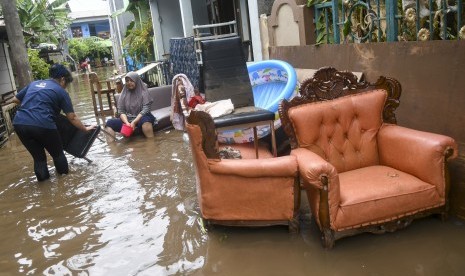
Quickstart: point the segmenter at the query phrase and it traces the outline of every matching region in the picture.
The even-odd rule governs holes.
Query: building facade
[[[260,29],[259,17],[260,13],[269,13],[274,0],[177,0],[171,1],[153,0],[149,0],[150,10],[150,14],[152,21],[154,36],[154,51],[156,60],[164,59],[169,53],[169,39],[179,37],[188,37],[193,35],[193,27],[196,25],[202,25],[226,22],[234,20],[237,22],[237,30],[243,41],[248,43],[250,46],[251,59],[257,61],[262,59],[262,48],[259,29]],[[113,39],[115,57],[120,56],[121,64],[123,61],[122,54],[123,52],[122,41],[128,25],[134,19],[134,15],[126,11],[126,9],[130,3],[138,2],[136,0],[108,0],[111,17],[110,24]]]

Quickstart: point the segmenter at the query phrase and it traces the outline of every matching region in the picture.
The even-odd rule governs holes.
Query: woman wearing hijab
[[[50,79],[34,81],[17,93],[13,100],[17,104],[21,104],[14,118],[13,123],[15,131],[21,141],[32,156],[34,161],[34,171],[38,181],[44,181],[50,177],[47,165],[47,161],[45,150],[47,150],[52,157],[57,173],[62,174],[67,174],[69,170],[67,160],[64,154],[60,135],[57,128],[56,121],[62,109],[71,124],[83,131],[89,131],[96,126],[84,126],[75,113],[69,96],[65,89],[73,79],[70,72],[62,64],[53,64],[49,71]]]
[[[117,118],[109,119],[106,123],[105,130],[114,137],[115,132],[121,132],[122,125],[124,124],[135,130],[135,133],[142,132],[147,137],[153,137],[153,125],[155,121],[155,117],[150,113],[151,101],[149,100],[147,87],[136,72],[129,72],[125,77],[125,84],[117,103],[118,110],[117,111]],[[114,139],[110,138],[107,140],[111,141]]]

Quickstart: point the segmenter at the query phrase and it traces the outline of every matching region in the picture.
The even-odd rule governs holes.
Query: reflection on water
[[[68,156],[71,174],[58,177],[50,161],[51,179],[42,183],[37,183],[33,172],[32,159],[14,134],[0,151],[0,246],[0,275],[35,274],[56,275],[171,275],[176,274],[215,275],[463,275],[465,250],[464,223],[454,219],[444,223],[434,217],[417,221],[405,230],[383,235],[366,234],[340,240],[332,251],[325,250],[321,247],[316,226],[306,215],[302,216],[301,233],[296,235],[288,234],[286,227],[250,228],[215,227],[211,232],[203,233],[198,222],[199,213],[195,190],[195,178],[188,145],[180,132],[172,130],[157,134],[153,140],[137,137],[110,144],[97,139],[87,155],[93,162],[89,164],[84,160]],[[70,93],[76,112],[86,124],[96,123],[91,102],[87,75],[83,74],[75,77]],[[101,79],[108,77],[113,68],[103,68],[98,72]],[[304,205],[302,213],[308,209]]]

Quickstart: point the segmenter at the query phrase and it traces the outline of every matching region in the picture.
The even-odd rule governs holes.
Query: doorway
[[[207,11],[208,15],[208,19],[210,24],[229,22],[235,20],[238,34],[241,38],[243,42],[244,46],[244,51],[246,52],[246,56],[248,60],[253,60],[253,56],[251,44],[251,39],[248,6],[248,0],[206,0]],[[223,34],[230,33],[230,28],[227,26],[221,28],[219,34]]]

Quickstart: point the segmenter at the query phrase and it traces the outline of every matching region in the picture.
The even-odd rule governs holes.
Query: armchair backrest
[[[203,66],[202,71],[204,85],[204,89],[206,100],[212,102],[227,99],[231,99],[235,108],[250,106],[254,106],[254,101],[253,94],[248,72],[241,39],[240,37],[227,38],[201,41]]]
[[[296,137],[300,148],[306,148],[316,153],[333,165],[338,172],[342,172],[379,164],[377,148],[377,133],[382,124],[382,111],[386,98],[386,91],[382,90],[376,90],[371,92],[348,96],[332,100],[293,107],[288,112],[289,118],[293,125],[296,131]]]
[[[283,99],[279,110],[284,129],[289,137],[292,148],[306,148],[316,153],[329,162],[340,172],[351,170],[367,166],[379,164],[377,144],[377,133],[383,122],[396,123],[394,112],[399,103],[400,91],[400,84],[395,80],[382,77],[374,84],[359,82],[353,74],[348,72],[340,72],[332,68],[323,68],[315,73],[314,77],[303,82],[300,92],[301,96],[295,98],[289,102]]]

